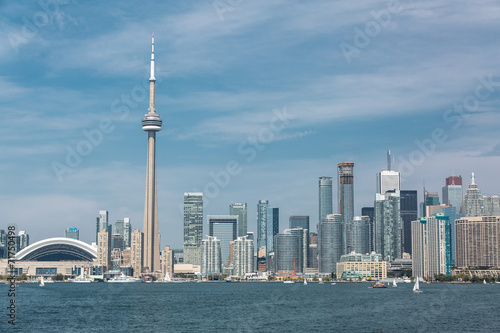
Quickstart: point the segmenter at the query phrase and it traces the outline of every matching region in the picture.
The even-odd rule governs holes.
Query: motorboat
[[[126,276],[126,275],[122,273],[120,276],[115,276],[107,281],[107,282],[118,283],[128,283],[143,282],[143,280],[139,278],[135,278],[130,276]]]

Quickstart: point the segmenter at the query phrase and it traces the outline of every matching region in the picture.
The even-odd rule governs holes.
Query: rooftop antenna
[[[474,185],[475,183],[475,177],[474,173],[472,173],[471,178],[471,185]]]

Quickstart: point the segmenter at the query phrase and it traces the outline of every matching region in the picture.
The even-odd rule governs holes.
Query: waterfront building
[[[267,224],[266,247],[266,257],[272,252],[274,252],[274,236],[279,233],[279,208],[273,207],[267,207],[267,218],[266,220]]]
[[[449,216],[439,215],[429,217],[420,219],[412,222],[412,261],[412,275],[433,279],[437,275],[442,274],[451,275],[451,269],[452,265],[451,256],[451,226]]]
[[[233,263],[234,275],[242,277],[246,274],[253,273],[254,271],[254,253],[253,255],[254,247],[254,241],[246,236],[242,237],[238,237],[234,242],[233,251]]]
[[[165,247],[161,254],[161,264],[162,278],[165,278],[165,276],[168,272],[169,277],[172,278],[173,276],[174,258],[174,254],[173,250],[171,250],[169,246],[165,246]]]
[[[295,228],[299,227],[305,229],[310,230],[309,224],[310,225],[309,220],[310,222],[309,216],[299,215],[290,215],[289,220],[289,228]]]
[[[65,231],[65,236],[66,238],[70,238],[74,239],[79,240],[79,229],[77,228],[67,228]]]
[[[374,210],[375,214],[375,244],[376,252],[382,255],[384,260],[390,261],[396,258],[401,258],[401,227],[400,204],[400,193],[398,189],[397,191],[389,191],[384,194],[377,193],[376,197]]]
[[[446,185],[442,189],[442,196],[443,204],[456,208],[456,212],[457,214],[462,212],[463,198],[462,176],[451,176],[446,178]]]
[[[221,251],[221,255],[222,265],[226,265],[230,260],[230,242],[237,238],[237,228],[238,220],[239,216],[235,215],[208,215],[209,232],[209,236],[216,237],[220,241]]]
[[[370,231],[369,228],[369,224],[370,218],[367,216],[355,216],[350,224],[351,224],[351,240],[352,244],[351,245],[352,252],[360,253],[362,254],[369,253],[369,236]]]
[[[326,218],[327,215],[333,214],[333,202],[332,181],[332,177],[319,177],[319,220]]]
[[[218,274],[222,273],[222,251],[221,240],[216,238],[218,237],[208,236],[208,238],[202,240],[201,249],[201,275],[209,275]]]
[[[353,249],[352,223],[354,216],[354,178],[353,173],[354,163],[349,162],[338,163],[338,212],[343,216],[343,253],[350,253]]]
[[[279,275],[294,273],[292,274],[303,273],[303,248],[302,237],[297,233],[287,233],[280,233],[274,236],[275,246],[274,260],[275,262],[275,272]],[[291,230],[290,228],[285,230]]]
[[[369,219],[369,244],[368,249],[369,247],[369,252],[375,251],[375,230],[374,211],[374,207],[363,207],[361,211],[361,215],[363,216],[367,216]]]
[[[374,252],[368,254],[364,254],[353,252],[341,256],[339,261],[336,265],[337,277],[343,280],[347,280],[351,279],[356,280],[365,278],[366,279],[371,279],[378,280],[387,278],[387,261],[383,261],[381,255]]]
[[[331,214],[319,221],[318,228],[318,269],[319,273],[327,273],[329,274],[336,271],[336,264],[342,254],[342,215],[338,214]]]
[[[451,260],[453,266],[456,262],[456,238],[455,231],[456,233],[455,222],[457,219],[465,217],[465,214],[459,214],[456,207],[441,207],[433,210],[434,215],[439,215],[448,216],[450,221],[451,239]]]
[[[463,217],[455,221],[456,235],[456,266],[461,268],[478,267],[492,267],[496,268],[500,267],[500,216],[484,216],[482,217]]]
[[[402,234],[401,238],[402,244],[402,251],[406,253],[411,254],[412,249],[411,240],[411,222],[417,220],[418,216],[418,203],[417,190],[400,190],[400,213],[402,221]]]
[[[151,74],[149,79],[150,85],[150,95],[148,112],[142,120],[142,129],[148,133],[147,168],[144,216],[144,225],[143,229],[144,237],[144,252],[143,263],[144,267],[147,272],[155,272],[161,269],[160,264],[160,249],[159,245],[160,241],[158,217],[157,191],[156,156],[156,132],[161,131],[162,120],[156,112],[155,103],[155,81],[154,36],[153,34],[152,39],[151,66],[150,65]]]
[[[99,210],[99,215],[96,219],[96,243],[98,243],[98,233],[103,230],[104,230],[108,231],[111,235],[111,231],[108,224],[108,211],[104,210]]]
[[[266,262],[267,252],[266,248],[267,244],[267,209],[269,206],[268,200],[259,200],[257,207],[257,265],[259,271],[267,271]]]
[[[97,265],[103,267],[103,271],[106,272],[110,268],[111,262],[111,238],[110,234],[106,229],[102,229],[98,234],[97,249]]]
[[[188,264],[200,265],[201,259],[200,247],[203,236],[203,193],[188,193],[184,193],[184,234],[183,247],[184,259],[183,263]]]
[[[230,205],[229,210],[229,215],[238,215],[238,237],[246,236],[247,234],[247,203],[234,203]]]
[[[134,277],[140,277],[142,273],[143,261],[143,257],[144,235],[138,228],[132,232],[131,237],[131,264],[133,271]]]

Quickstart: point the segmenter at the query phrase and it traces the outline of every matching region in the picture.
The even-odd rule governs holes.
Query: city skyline
[[[205,194],[204,216],[226,214],[230,202],[248,202],[248,231],[256,232],[256,203],[264,197],[280,210],[280,233],[288,224],[289,215],[309,215],[313,232],[317,223],[317,179],[322,176],[336,177],[336,164],[346,160],[356,163],[354,215],[360,215],[361,208],[374,206],[375,174],[385,167],[384,152],[390,148],[402,177],[401,189],[418,189],[420,203],[423,180],[428,191],[440,193],[446,177],[462,174],[466,191],[472,171],[483,195],[497,195],[500,187],[494,167],[500,161],[494,126],[498,119],[498,63],[495,36],[499,23],[494,21],[494,2],[453,7],[441,2],[402,3],[403,9],[391,15],[390,23],[348,62],[340,47],[342,43],[354,45],[355,30],[375,20],[372,12],[388,11],[386,3],[331,4],[319,0],[306,5],[271,2],[244,3],[220,16],[209,1],[189,4],[157,4],[153,12],[148,4],[136,5],[137,14],[123,14],[124,4],[101,4],[92,8],[72,3],[59,3],[59,13],[47,12],[38,4],[1,4],[6,19],[1,23],[7,34],[0,42],[0,59],[4,69],[0,80],[3,121],[0,125],[3,141],[0,162],[2,190],[0,198],[5,219],[31,234],[32,242],[61,235],[67,227],[78,227],[81,240],[89,243],[95,240],[95,218],[99,210],[109,211],[109,222],[128,216],[134,229],[143,227],[145,143],[138,124],[148,105],[148,45],[151,32],[156,32],[158,53],[157,104],[169,128],[159,134],[157,169],[161,245],[182,248],[184,192],[218,193],[212,196]],[[486,95],[491,87],[493,92],[478,102],[477,108],[459,117],[452,105],[471,102],[477,91]],[[34,33],[23,35],[23,28],[38,12],[47,13],[50,23],[37,26]],[[254,149],[247,139],[271,133],[272,138]],[[271,119],[279,116],[281,130],[269,133]],[[28,134],[22,137],[13,123],[21,122]],[[424,156],[422,162],[404,165],[412,157]],[[287,38],[291,31],[297,38]],[[85,154],[75,155],[79,148]]]

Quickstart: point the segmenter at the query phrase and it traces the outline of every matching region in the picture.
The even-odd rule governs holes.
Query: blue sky
[[[484,195],[499,194],[500,137],[498,133],[500,94],[500,45],[498,41],[500,6],[495,0],[473,3],[466,1],[291,1],[277,0],[165,1],[161,3],[128,1],[99,2],[56,0],[44,2],[19,1],[1,3],[0,68],[0,190],[1,229],[13,224],[30,234],[32,242],[49,237],[62,236],[66,227],[79,227],[81,241],[94,241],[97,210],[108,209],[111,221],[130,216],[134,228],[142,228],[143,220],[147,139],[140,122],[149,105],[147,85],[151,35],[154,31],[157,70],[156,109],[165,122],[157,138],[159,217],[163,245],[182,246],[182,204],[184,192],[208,191],[204,214],[228,214],[230,202],[247,202],[249,206],[249,231],[256,231],[256,201],[266,199],[280,210],[280,228],[286,228],[289,214],[310,215],[314,231],[318,213],[318,176],[336,176],[336,164],[345,161],[355,162],[355,214],[359,216],[361,207],[373,205],[376,173],[385,167],[385,151],[390,148],[404,179],[402,189],[421,189],[424,181],[428,190],[440,192],[447,175],[462,175],[467,185],[472,171]],[[238,165],[228,181],[216,186],[211,174],[226,172],[228,163]],[[66,161],[68,151],[84,151],[77,159]],[[94,143],[89,143],[88,133],[93,133]],[[53,165],[65,167],[56,172]]]

